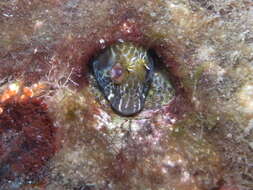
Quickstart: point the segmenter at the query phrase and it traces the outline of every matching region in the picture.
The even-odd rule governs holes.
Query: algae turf
[[[252,2],[247,0],[204,0],[176,0],[172,1],[160,0],[128,0],[118,1],[114,0],[94,1],[66,0],[62,1],[44,0],[12,1],[2,0],[0,6],[0,118],[5,118],[0,120],[0,186],[4,189],[102,189],[146,189],[220,189],[241,189],[249,190],[253,188],[252,167],[252,154],[253,86],[252,45],[253,33]],[[90,69],[90,60],[105,48],[119,41],[130,41],[153,51],[160,63],[149,92],[144,109],[134,117],[122,117],[114,112],[97,87]],[[44,139],[38,143],[33,142],[39,135]],[[27,142],[21,147],[14,142]],[[20,89],[12,88],[18,82]],[[38,153],[31,159],[34,152]]]

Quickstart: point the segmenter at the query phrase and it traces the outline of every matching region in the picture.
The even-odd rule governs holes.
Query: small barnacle
[[[106,98],[109,102],[114,110],[120,114],[126,116],[132,115],[141,111],[144,105],[147,94],[152,80],[154,67],[154,62],[152,58],[145,49],[134,44],[129,42],[124,42],[122,43],[117,43],[105,49],[105,51],[103,52],[94,59],[92,63],[94,74],[99,86]]]

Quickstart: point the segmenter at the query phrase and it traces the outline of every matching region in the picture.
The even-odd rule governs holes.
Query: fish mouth
[[[108,99],[114,111],[124,116],[131,116],[136,114],[140,112],[143,108],[145,103],[146,95],[148,91],[150,84],[151,81],[147,81],[146,83],[139,82],[137,81],[133,78],[131,78],[131,80],[126,82],[122,85],[115,85],[113,90],[114,95],[111,99],[108,95]]]

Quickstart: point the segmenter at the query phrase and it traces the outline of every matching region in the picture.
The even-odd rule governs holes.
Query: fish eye
[[[124,77],[124,70],[121,64],[120,63],[116,63],[112,68],[110,74],[111,80],[117,84],[118,83],[119,85],[122,81]]]

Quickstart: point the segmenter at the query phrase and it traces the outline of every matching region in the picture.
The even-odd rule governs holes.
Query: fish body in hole
[[[92,65],[95,77],[97,81],[100,88],[113,109],[118,113],[124,116],[128,116],[133,115],[141,111],[144,105],[147,94],[152,80],[154,69],[154,62],[151,56],[149,55],[147,50],[130,42],[123,42],[114,44],[105,49],[105,51],[100,54],[93,60]]]

